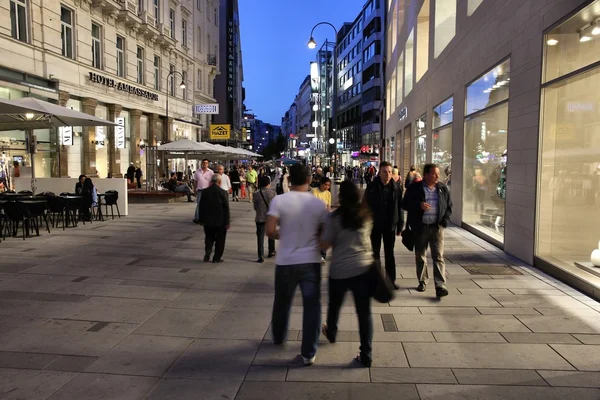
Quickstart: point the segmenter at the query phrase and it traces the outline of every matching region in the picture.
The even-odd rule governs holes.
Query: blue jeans
[[[197,207],[196,207],[194,220],[199,221],[200,219],[200,205],[202,190],[197,190]]]
[[[284,341],[287,334],[290,310],[297,285],[299,285],[303,296],[303,335],[301,349],[301,355],[306,358],[311,358],[316,354],[320,332],[321,316],[320,290],[321,274],[321,263],[316,263],[312,264],[282,265],[277,265],[275,273],[275,293],[272,317],[272,332],[274,341],[277,345]]]
[[[192,201],[191,198],[192,193],[190,188],[185,184],[179,184],[174,190],[175,193],[185,193],[187,197],[188,201]]]

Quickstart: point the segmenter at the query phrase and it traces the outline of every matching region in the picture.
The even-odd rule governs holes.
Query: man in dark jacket
[[[201,200],[199,205],[202,212],[200,215],[200,223],[204,226],[205,236],[205,252],[204,261],[208,263],[214,244],[215,250],[213,259],[213,263],[219,263],[223,262],[222,256],[224,252],[226,236],[230,223],[230,212],[227,192],[221,189],[221,174],[213,174],[211,181],[211,186],[203,191]]]
[[[363,200],[367,203],[373,215],[373,227],[371,235],[371,240],[373,252],[376,259],[380,258],[381,243],[383,238],[386,271],[393,283],[396,279],[396,267],[394,254],[395,238],[401,234],[404,224],[404,217],[402,208],[402,196],[403,190],[402,185],[392,179],[392,165],[388,162],[382,162],[379,171],[379,175],[368,184]],[[394,284],[397,290],[398,286]]]
[[[448,291],[446,287],[445,264],[443,256],[444,236],[444,230],[447,226],[452,212],[452,204],[448,188],[445,184],[438,181],[440,175],[439,168],[434,164],[425,164],[423,172],[423,181],[415,182],[408,187],[403,202],[403,208],[408,211],[407,223],[414,239],[417,276],[419,283],[417,290],[421,292],[425,292],[428,279],[428,273],[426,263],[426,255],[427,247],[430,246],[434,267],[434,279],[437,297],[448,296]]]

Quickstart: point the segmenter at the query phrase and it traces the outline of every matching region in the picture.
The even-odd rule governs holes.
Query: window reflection
[[[510,60],[507,60],[489,71],[467,87],[467,99],[466,116],[482,110],[509,98],[510,74]]]

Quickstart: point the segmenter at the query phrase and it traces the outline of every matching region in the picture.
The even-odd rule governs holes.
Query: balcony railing
[[[208,54],[207,57],[207,63],[212,66],[217,66],[217,56],[212,54]]]

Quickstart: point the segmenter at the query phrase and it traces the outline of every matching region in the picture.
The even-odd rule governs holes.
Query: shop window
[[[435,22],[434,45],[434,58],[437,58],[448,45],[455,35],[456,31],[456,22],[457,0],[436,0],[435,5]]]
[[[453,97],[434,107],[433,113],[432,156],[432,162],[438,165],[441,173],[440,179],[451,188],[451,172],[452,150],[452,133],[453,111]]]
[[[463,222],[502,243],[504,239],[504,223],[505,217],[507,145],[508,125],[508,110],[510,62],[506,61],[489,71],[467,87],[467,114],[465,121],[463,204]]]
[[[426,122],[427,116],[428,115],[424,114],[415,121],[415,154],[416,162],[415,164],[419,173],[422,173],[423,168],[427,161],[427,157]]]
[[[596,1],[586,8],[545,35],[543,83],[548,82],[585,67],[596,62],[600,61],[600,2]]]
[[[392,87],[391,94],[390,104],[391,108],[391,113],[395,112],[396,106],[396,91],[395,91],[397,76],[397,71],[394,71],[392,75],[391,82],[391,89]],[[397,79],[400,80],[402,79]]]
[[[405,51],[404,80],[404,97],[408,96],[408,94],[412,91],[413,85],[413,77],[414,55],[414,28],[409,35],[405,47]]]
[[[27,0],[10,0],[11,33],[12,37],[20,41],[24,42],[28,42],[28,19],[27,15],[28,11],[28,5]]]
[[[507,100],[509,96],[510,72],[510,62],[507,60],[489,71],[468,86],[467,89],[466,115],[468,115],[482,110],[500,102]]]
[[[155,55],[154,58],[154,86],[155,90],[160,90],[161,74],[161,69],[160,71],[161,66],[161,62],[160,57]]]
[[[92,33],[92,65],[94,68],[101,69],[102,67],[102,51],[101,32],[101,28],[99,25],[92,23],[91,29]]]
[[[142,84],[144,84],[144,54],[144,50],[143,48],[138,46],[137,49],[137,83]]]
[[[116,43],[117,65],[117,75],[121,77],[125,77],[125,38],[118,36],[116,38]]]
[[[398,58],[396,69],[397,74],[399,78],[396,83],[396,102],[393,107],[399,107],[403,100],[403,81],[402,77],[404,72],[403,73],[404,59],[404,52],[402,52]]]
[[[544,63],[546,67],[546,80],[558,79],[543,87],[541,102],[540,143],[538,161],[538,178],[536,236],[536,256],[558,266],[591,268],[591,252],[598,248],[600,217],[598,210],[600,203],[600,116],[599,112],[600,94],[596,89],[600,83],[600,68],[589,69],[583,67],[597,60],[598,44],[600,37],[593,34],[594,28],[588,28],[591,40],[581,42],[577,29],[581,30],[581,21],[598,20],[600,1],[596,1],[546,35],[546,47]],[[580,72],[562,79],[558,77],[582,68]],[[568,60],[560,60],[556,57],[568,57]],[[557,42],[552,44],[547,42],[553,39]]]
[[[430,4],[429,0],[425,0],[418,15],[417,23],[416,62],[416,79],[417,83],[421,79],[428,69],[429,53],[429,36]]]
[[[62,55],[69,58],[73,58],[73,22],[74,24],[73,16],[73,12],[71,9],[61,6],[61,29],[62,51]]]
[[[467,15],[470,16],[474,13],[477,8],[481,5],[484,0],[468,0],[467,7]]]

